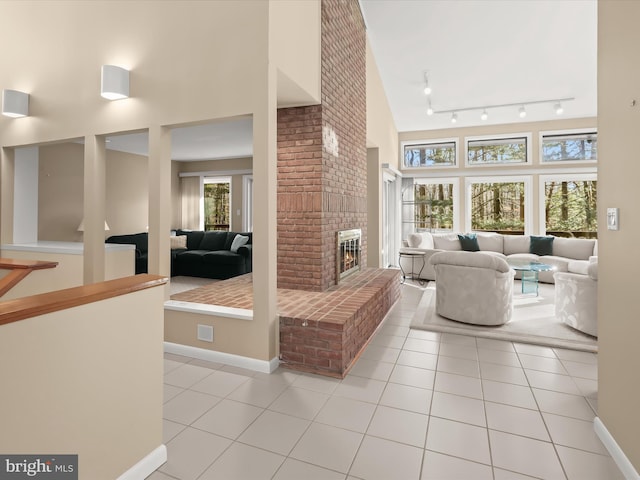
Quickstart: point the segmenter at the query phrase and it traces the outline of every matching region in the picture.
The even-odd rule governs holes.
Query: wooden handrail
[[[8,274],[0,280],[0,298],[30,273],[35,270],[55,268],[59,262],[47,261],[21,260],[15,259],[0,258],[0,269],[11,270],[9,274]]]
[[[32,317],[67,309],[106,299],[115,297],[166,284],[168,279],[160,275],[142,274],[76,287],[0,302],[0,325],[6,324]]]

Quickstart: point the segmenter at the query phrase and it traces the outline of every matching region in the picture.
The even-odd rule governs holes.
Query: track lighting
[[[431,104],[431,101],[429,101],[427,111],[427,115],[429,116],[433,115],[434,111]]]
[[[432,90],[429,83],[428,75],[425,73],[424,77],[425,83],[425,87],[423,91],[425,95],[429,96],[432,92]]]
[[[468,107],[465,107],[447,110],[433,110],[431,107],[431,100],[429,100],[429,107],[427,111],[428,115],[435,114],[453,114],[451,118],[453,124],[457,121],[457,114],[460,112],[475,111],[480,111],[481,113],[480,117],[482,121],[487,121],[489,116],[487,112],[491,109],[500,109],[517,107],[518,114],[520,118],[525,118],[527,114],[526,106],[540,104],[552,104],[556,114],[560,115],[564,112],[562,103],[576,100],[572,97],[570,98],[553,99],[543,100],[535,100],[531,101],[505,104],[499,104]]]

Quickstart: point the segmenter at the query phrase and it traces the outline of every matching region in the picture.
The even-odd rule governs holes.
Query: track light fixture
[[[434,111],[431,104],[431,102],[429,99],[427,110],[427,115],[429,116],[433,115]]]
[[[518,114],[520,118],[525,118],[527,114],[526,106],[540,104],[552,104],[556,115],[561,115],[564,111],[562,104],[568,102],[575,100],[574,96],[569,98],[552,99],[542,100],[537,100],[505,104],[499,104],[459,108],[447,110],[434,110],[431,106],[431,100],[429,100],[429,107],[427,110],[427,115],[438,114],[452,114],[451,121],[452,123],[456,123],[459,112],[477,111],[481,111],[480,119],[485,122],[488,118],[488,110],[493,109],[517,107]]]
[[[427,73],[425,73],[424,76],[425,83],[425,87],[423,91],[425,95],[429,96],[432,92],[432,90],[429,83],[429,79]]]
[[[525,118],[527,114],[526,110],[524,105],[519,108],[519,117],[521,118]]]

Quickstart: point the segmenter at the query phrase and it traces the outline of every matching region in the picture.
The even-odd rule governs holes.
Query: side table
[[[426,263],[424,253],[416,252],[400,252],[399,255],[399,263],[402,274],[402,282],[400,283],[405,283],[407,276],[402,266],[402,258],[411,258],[411,275],[409,278],[413,281],[418,281],[421,286],[426,282],[420,278]],[[415,263],[416,259],[422,259],[422,265],[417,275],[416,276],[416,272]]]

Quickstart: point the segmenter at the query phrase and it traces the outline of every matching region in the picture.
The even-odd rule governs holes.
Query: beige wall
[[[278,0],[270,2],[269,17],[269,39],[271,60],[278,65],[277,79],[278,87],[278,107],[290,107],[320,103],[321,76],[319,68],[307,68],[310,66],[320,66],[321,50],[321,32],[320,27],[321,11],[320,0]]]
[[[637,239],[640,235],[640,218],[637,213],[640,197],[638,186],[640,167],[638,162],[637,137],[640,130],[640,100],[638,88],[640,81],[640,67],[635,61],[640,38],[637,20],[640,16],[640,2],[600,1],[598,8],[598,99],[599,155],[603,160],[599,173],[598,199],[599,221],[598,343],[599,347],[598,415],[636,469],[640,472],[640,443],[637,436],[640,431],[640,384],[638,380],[638,340],[640,336],[640,312],[636,302],[638,263],[634,253],[637,249]],[[606,231],[606,210],[609,206],[620,208],[620,231]]]
[[[369,40],[367,39],[366,59],[367,77],[366,81],[367,97],[367,127],[366,136],[368,152],[367,165],[368,202],[367,249],[367,265],[373,267],[382,267],[382,262],[382,193],[382,175],[381,164],[388,164],[392,167],[397,168],[398,162],[398,134],[374,57],[371,48]]]
[[[83,218],[84,173],[84,146],[77,143],[63,143],[58,145],[43,146],[39,148],[39,175],[37,180],[38,192],[38,240],[57,241],[82,241],[82,234],[76,230]]]
[[[252,171],[253,158],[245,158],[197,161],[174,161],[178,175],[181,173],[199,173],[203,176],[217,176],[215,175],[228,176],[227,172],[240,171]],[[231,224],[230,231],[241,232],[242,228],[244,215],[243,210],[243,174],[231,175]],[[180,201],[178,195],[178,203],[174,203],[174,208],[179,210]],[[240,209],[240,215],[237,214]]]
[[[0,450],[5,454],[78,454],[80,479],[113,480],[135,465],[138,461],[162,445],[163,357],[162,346],[163,286],[153,288],[0,326],[0,378],[4,386],[2,396]]]
[[[460,215],[459,230],[465,230],[466,214],[464,204],[464,177],[476,177],[502,175],[526,175],[532,177],[533,204],[532,211],[531,234],[537,234],[543,231],[543,227],[540,223],[540,215],[538,199],[539,183],[540,174],[553,174],[572,173],[588,174],[597,172],[597,163],[591,162],[573,162],[569,164],[542,164],[539,157],[539,132],[597,128],[597,118],[580,118],[576,119],[566,119],[542,122],[527,122],[498,125],[490,125],[478,127],[458,128],[425,131],[403,132],[398,136],[400,142],[398,154],[402,159],[402,142],[442,139],[458,139],[458,166],[454,168],[415,168],[411,169],[401,168],[404,176],[409,177],[460,177],[459,186],[461,194],[457,206]],[[464,157],[465,147],[465,137],[508,134],[514,133],[531,134],[531,164],[515,166],[466,166]],[[600,150],[598,154],[600,158],[605,158]]]
[[[57,241],[82,241],[83,236],[77,229],[83,217],[84,175],[84,146],[73,142],[39,147],[38,210],[38,240]],[[148,157],[140,156],[107,149],[106,176],[106,219],[110,229],[104,236],[145,232],[148,224]]]
[[[106,236],[145,232],[148,228],[148,157],[111,150],[107,150],[106,171],[106,219],[110,228]]]

